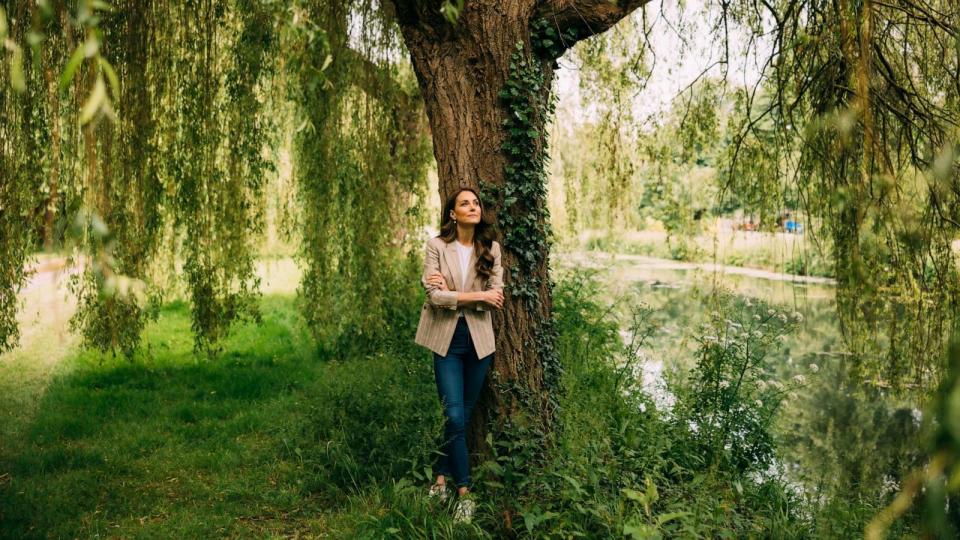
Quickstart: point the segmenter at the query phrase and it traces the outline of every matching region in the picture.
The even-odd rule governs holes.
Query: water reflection
[[[671,267],[656,259],[632,258],[608,260],[579,256],[559,259],[561,266],[593,269],[605,287],[608,302],[618,302],[615,310],[624,321],[632,303],[644,302],[654,309],[652,320],[661,327],[640,352],[642,359],[634,372],[659,408],[668,409],[674,402],[663,381],[693,367],[696,346],[691,333],[708,319],[707,296],[716,286],[775,305],[780,309],[804,315],[797,332],[785,339],[782,348],[769,356],[769,380],[784,383],[802,374],[807,382],[784,401],[776,428],[778,462],[773,473],[782,473],[808,497],[821,504],[853,497],[870,506],[880,507],[898,487],[897,480],[918,463],[919,396],[898,397],[850,376],[849,359],[841,340],[832,284],[817,279],[800,283],[767,276],[709,272],[699,268]],[[626,330],[622,333],[625,340],[631,338]]]

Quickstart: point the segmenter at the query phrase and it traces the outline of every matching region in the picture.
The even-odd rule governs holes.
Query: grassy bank
[[[268,296],[264,301],[264,325],[239,327],[217,360],[194,359],[187,305],[167,304],[159,321],[148,328],[143,355],[132,361],[71,352],[29,410],[4,400],[0,415],[10,427],[0,449],[0,536],[7,538],[74,537],[323,537],[338,538],[623,537],[814,537],[826,532],[856,534],[864,523],[831,521],[796,497],[778,477],[761,477],[721,460],[704,461],[704,447],[679,416],[671,418],[623,380],[609,359],[623,353],[616,323],[604,317],[587,280],[566,280],[558,286],[556,304],[560,356],[565,370],[560,398],[563,429],[556,435],[556,452],[545,455],[519,437],[495,442],[498,458],[474,465],[480,509],[472,525],[454,524],[447,508],[426,499],[430,462],[443,428],[429,353],[404,340],[371,341],[370,353],[316,353],[301,325],[292,296]],[[868,517],[873,509],[844,504],[842,516]],[[2,391],[17,385],[17,381],[4,378]],[[410,321],[398,321],[397,328],[409,329]]]
[[[674,237],[668,240],[666,231],[589,231],[569,243],[568,248],[647,256],[690,262],[706,262],[792,274],[825,277],[833,277],[833,268],[830,258],[821,253],[807,236],[782,233],[772,233],[722,230],[715,233],[704,233],[691,238]]]

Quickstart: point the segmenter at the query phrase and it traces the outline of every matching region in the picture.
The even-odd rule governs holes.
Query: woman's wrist
[[[484,292],[470,291],[472,292],[461,292],[458,294],[457,301],[458,306],[472,304],[476,302],[482,301],[484,298]]]

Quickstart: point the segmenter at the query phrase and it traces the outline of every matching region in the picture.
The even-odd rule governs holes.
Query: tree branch
[[[356,75],[351,82],[365,93],[375,98],[381,98],[386,97],[390,94],[395,94],[401,102],[401,106],[409,106],[416,107],[419,96],[418,92],[410,93],[394,78],[388,66],[382,66],[375,63],[358,51],[345,46],[340,52],[343,61],[350,63]]]
[[[604,32],[637,9],[647,4],[650,0],[545,0],[538,8],[538,15],[551,21],[562,31],[572,28],[577,29],[577,41],[582,40]]]

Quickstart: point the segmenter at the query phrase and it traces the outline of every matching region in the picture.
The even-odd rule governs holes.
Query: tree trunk
[[[525,55],[540,66],[543,77],[542,92],[549,92],[556,64],[554,58],[533,58],[530,21],[543,16],[561,32],[572,28],[580,39],[604,31],[645,1],[565,0],[550,1],[520,0],[468,0],[454,25],[439,15],[440,2],[394,0],[386,5],[399,24],[415,70],[431,128],[438,171],[440,201],[460,187],[479,188],[481,183],[502,190],[509,179],[504,169],[511,163],[502,146],[508,135],[503,123],[511,114],[498,96],[510,76],[511,57],[520,41]],[[505,307],[493,315],[498,349],[469,430],[470,447],[483,458],[491,456],[485,440],[489,420],[493,420],[497,435],[506,424],[525,425],[527,433],[548,434],[555,426],[555,391],[559,374],[544,363],[554,350],[551,319],[552,302],[548,270],[548,238],[527,238],[547,229],[545,199],[540,197],[535,208],[522,209],[538,217],[533,233],[524,228],[524,245],[536,245],[532,275],[518,275],[519,257],[532,255],[529,249],[519,252],[516,243],[502,241],[505,290]],[[518,282],[533,283],[537,302],[519,301],[515,286]],[[485,209],[496,221],[503,208],[502,201],[485,195]],[[542,128],[533,153],[545,150]],[[501,239],[511,232],[501,227]]]
[[[441,37],[413,26],[401,26],[420,86],[431,128],[438,171],[441,201],[461,187],[478,188],[481,181],[502,187],[507,158],[501,148],[505,135],[501,125],[506,117],[497,95],[509,76],[510,57],[518,40],[529,45],[528,21],[532,13],[533,2],[504,2],[500,5],[489,4],[465,11],[459,19],[456,30]],[[490,456],[485,440],[489,420],[496,419],[501,427],[506,419],[515,417],[522,406],[547,429],[552,423],[552,409],[546,406],[548,396],[535,335],[535,322],[550,318],[550,289],[545,285],[539,289],[540,305],[536,312],[528,312],[522,302],[513,301],[510,292],[517,257],[509,245],[503,245],[503,263],[506,299],[504,309],[493,313],[497,339],[497,352],[469,429],[470,447],[485,457]],[[518,385],[535,398],[523,404],[508,392],[495,390],[496,384]],[[485,199],[485,209],[495,220],[499,210],[498,201]],[[541,270],[545,279],[546,264]]]

